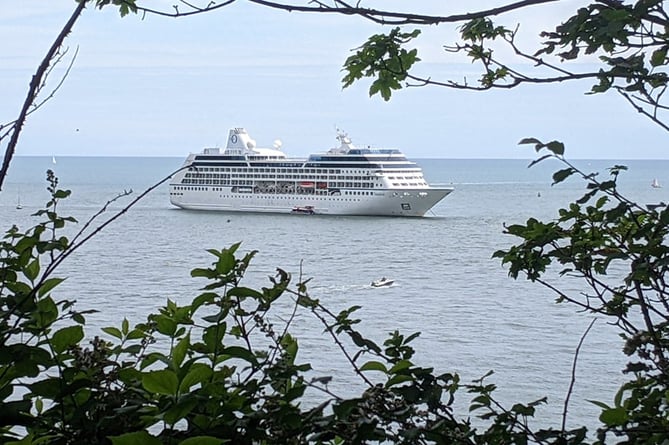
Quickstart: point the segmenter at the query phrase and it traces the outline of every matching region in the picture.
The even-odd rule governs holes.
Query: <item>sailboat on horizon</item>
[[[653,179],[653,180],[651,184],[651,187],[656,188],[661,188],[661,186],[657,178]]]

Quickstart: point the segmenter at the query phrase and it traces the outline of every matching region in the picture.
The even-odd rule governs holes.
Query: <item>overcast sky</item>
[[[343,61],[370,35],[384,30],[359,18],[331,15],[290,13],[239,2],[206,15],[177,19],[132,15],[121,19],[115,8],[87,9],[67,41],[69,50],[66,61],[79,49],[71,74],[52,100],[29,119],[18,148],[17,155],[109,155],[184,156],[205,146],[224,145],[230,127],[245,127],[260,146],[269,146],[279,138],[287,155],[303,156],[335,146],[335,126],[346,130],[355,144],[397,147],[413,158],[533,158],[532,150],[516,145],[524,137],[565,141],[569,158],[636,159],[669,159],[666,133],[640,115],[615,94],[586,96],[590,83],[524,87],[508,91],[478,93],[431,87],[406,89],[395,93],[390,103],[368,95],[369,80],[343,91],[341,82]],[[73,0],[23,0],[5,5],[0,11],[0,123],[15,119],[34,70],[76,5]],[[450,25],[428,28],[419,42],[420,72],[439,80],[468,78],[470,82],[478,77],[476,68],[462,59],[455,59],[444,53],[441,46],[455,42],[455,29]],[[536,50],[537,32],[560,22],[584,2],[564,0],[551,7],[538,7],[499,20],[512,27],[519,21],[528,51]],[[413,0],[410,5],[424,12],[452,13],[478,10],[504,1],[445,2]],[[381,3],[399,9],[410,2],[387,0]],[[175,2],[153,0],[153,5],[171,5]],[[60,63],[56,73],[61,73],[67,63]]]

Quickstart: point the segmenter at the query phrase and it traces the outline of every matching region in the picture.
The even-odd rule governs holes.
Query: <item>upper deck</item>
[[[399,169],[403,170],[410,169],[421,170],[414,162],[408,160],[400,150],[393,148],[359,148],[354,146],[346,134],[339,131],[336,139],[340,142],[339,147],[333,148],[323,153],[311,154],[307,159],[299,158],[288,158],[282,150],[280,140],[274,141],[274,148],[258,148],[255,142],[243,128],[235,128],[230,131],[226,148],[222,151],[218,148],[205,148],[201,154],[191,155],[189,160],[193,166],[265,167],[301,169],[309,168],[346,169],[369,169],[378,170]]]

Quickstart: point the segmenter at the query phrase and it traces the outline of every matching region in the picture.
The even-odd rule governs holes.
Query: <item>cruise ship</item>
[[[184,209],[237,212],[261,212],[307,214],[422,217],[452,191],[453,187],[432,187],[427,183],[419,166],[405,157],[399,149],[373,148],[356,148],[345,133],[337,131],[338,146],[323,153],[310,155],[307,159],[288,158],[282,150],[280,141],[275,141],[272,148],[259,148],[244,128],[230,129],[226,148],[205,148],[201,153],[189,155],[183,166],[173,177],[169,186],[171,204]]]

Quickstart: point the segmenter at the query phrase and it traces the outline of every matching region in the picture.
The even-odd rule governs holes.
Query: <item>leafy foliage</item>
[[[406,79],[408,71],[419,60],[416,49],[408,50],[402,47],[420,34],[419,29],[411,32],[402,32],[398,26],[387,34],[377,34],[370,37],[366,43],[357,49],[356,53],[348,58],[344,65],[344,70],[348,72],[343,79],[344,87],[348,87],[358,80],[364,77],[376,77],[369,89],[369,96],[380,94],[383,99],[388,101],[392,94],[392,90],[402,89],[402,82]]]
[[[121,17],[123,17],[131,13],[137,13],[138,9],[136,4],[136,0],[94,0],[96,6],[100,9],[108,5],[118,6]],[[80,1],[91,1],[89,0],[77,0]]]
[[[608,5],[592,4],[585,8],[580,8],[576,14],[552,32],[545,32],[541,35],[547,38],[543,49],[536,54],[551,54],[558,48],[562,49],[557,55],[566,60],[576,59],[581,53],[586,55],[601,53],[600,58],[609,68],[600,71],[598,84],[591,89],[594,94],[604,92],[614,86],[618,78],[627,84],[623,89],[628,92],[642,92],[649,93],[653,89],[665,86],[667,82],[667,73],[663,71],[652,71],[667,64],[666,54],[668,46],[666,30],[662,27],[655,30],[653,24],[662,25],[654,19],[665,16],[662,1],[654,0],[642,0],[633,5],[617,4]],[[639,40],[645,38],[652,39],[645,45],[638,45]]]
[[[577,80],[590,79],[594,82],[590,90],[590,95],[615,90],[638,111],[667,131],[665,93],[669,79],[667,53],[669,49],[669,19],[664,0],[639,0],[627,2],[611,0],[584,1],[572,16],[559,20],[554,29],[541,32],[536,48],[528,50],[520,47],[516,42],[520,27],[492,22],[504,20],[501,14],[549,1],[538,0],[526,2],[509,2],[505,5],[488,10],[448,15],[423,15],[390,11],[349,8],[342,6],[324,7],[325,11],[359,15],[377,23],[400,23],[404,25],[433,26],[445,23],[460,23],[460,41],[445,45],[446,52],[461,54],[481,67],[481,75],[475,83],[465,79],[438,79],[437,75],[420,76],[410,69],[420,60],[416,52],[403,49],[418,36],[419,28],[408,38],[393,38],[393,33],[399,33],[397,28],[387,35],[374,35],[352,56],[345,61],[344,68],[349,73],[343,80],[344,88],[363,77],[375,78],[370,89],[370,96],[380,91],[385,101],[395,91],[405,86],[422,86],[429,85],[468,90],[509,89],[525,84],[546,84]],[[390,55],[397,63],[391,65],[385,52],[373,50],[381,44],[391,49]],[[400,62],[402,52],[410,55],[410,60]]]
[[[669,422],[669,349],[669,288],[666,280],[669,264],[669,209],[665,203],[642,207],[621,195],[617,187],[618,176],[627,169],[623,165],[609,168],[610,179],[599,181],[596,174],[582,172],[563,158],[564,147],[556,142],[544,144],[534,139],[527,139],[520,142],[535,144],[537,150],[547,149],[552,153],[539,159],[557,158],[568,167],[555,173],[553,183],[559,183],[575,173],[586,181],[587,192],[568,208],[560,209],[558,219],[550,222],[541,222],[531,217],[525,224],[516,224],[506,227],[506,232],[522,239],[521,244],[497,252],[493,255],[509,266],[510,274],[514,279],[523,274],[529,279],[540,283],[557,292],[559,302],[570,302],[589,312],[605,317],[618,326],[625,341],[624,352],[631,358],[625,370],[631,380],[621,387],[612,406],[595,401],[603,410],[600,419],[606,426],[599,431],[599,439],[604,442],[608,434],[627,438],[625,443],[662,443],[666,441]],[[581,295],[573,295],[561,290],[557,277],[567,275],[580,278],[591,290]]]
[[[413,342],[419,335],[393,332],[380,345],[357,330],[356,305],[334,314],[308,294],[307,280],[292,284],[291,274],[279,269],[260,290],[247,287],[242,282],[256,252],[239,253],[240,243],[220,250],[211,249],[212,264],[192,271],[193,277],[207,279],[201,293],[183,307],[171,301],[134,327],[126,319],[90,338],[84,330],[87,311],[76,311],[71,300],[57,300],[54,293],[62,280],[50,277],[60,258],[76,245],[57,234],[72,219],[59,216],[55,208],[70,192],[58,189],[55,175],[48,173],[50,199],[45,209],[34,214],[47,220],[24,233],[11,227],[0,246],[2,286],[0,290],[0,441],[4,443],[92,444],[295,443],[460,443],[464,444],[509,443],[585,443],[585,429],[530,429],[529,422],[545,399],[503,407],[494,397],[496,386],[484,378],[464,385],[457,374],[439,372],[415,364]],[[297,311],[305,311],[316,317],[359,379],[360,394],[347,399],[329,390],[330,376],[315,376],[310,364],[300,363],[298,340],[289,332]],[[459,390],[471,395],[470,412],[479,418],[476,428],[469,417],[456,414],[454,403]],[[620,408],[602,405],[604,422],[621,422]],[[288,319],[275,316],[276,310],[292,308]],[[655,389],[636,385],[634,391]]]

